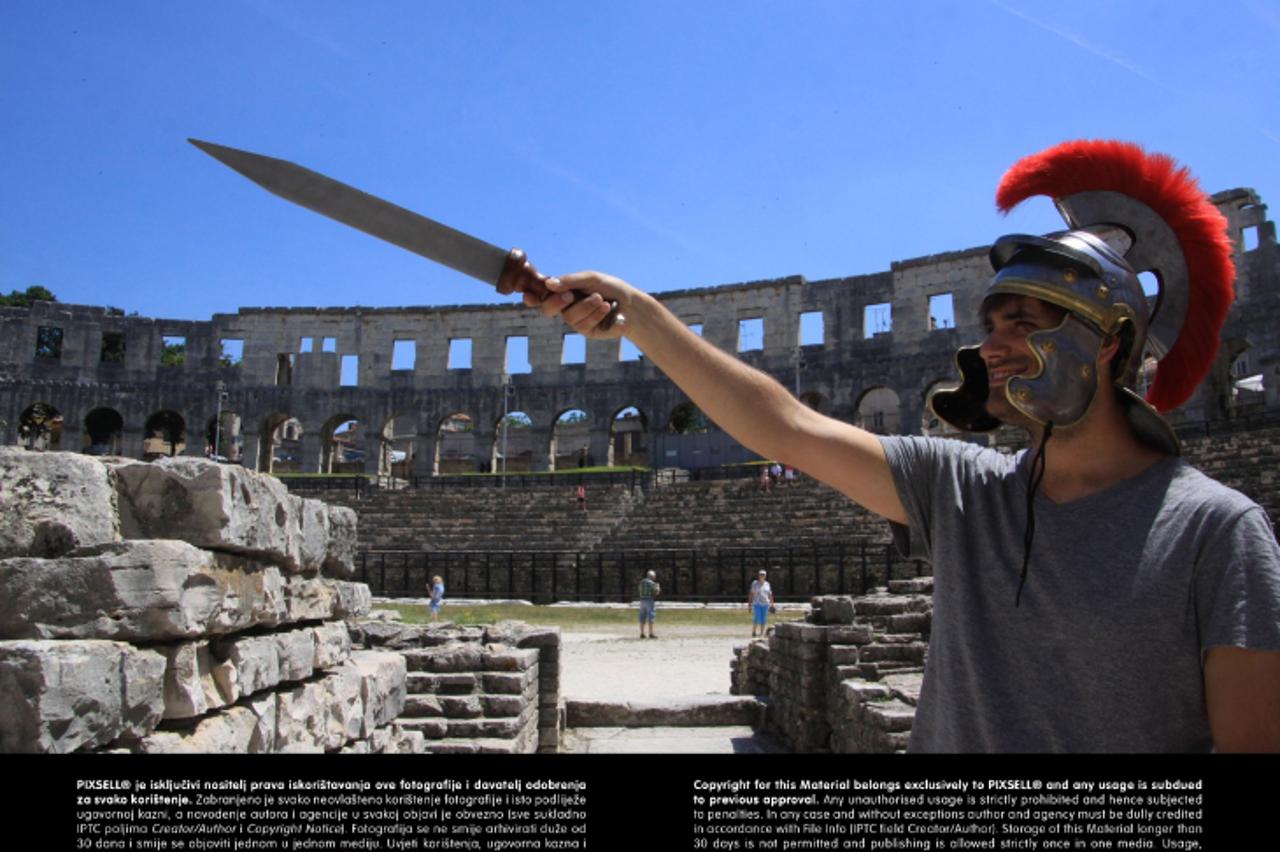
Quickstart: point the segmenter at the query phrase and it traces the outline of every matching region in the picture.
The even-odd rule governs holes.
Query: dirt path
[[[663,626],[658,622],[658,639],[638,639],[638,628],[596,628],[591,632],[563,632],[562,637],[561,668],[561,696],[566,699],[627,701],[664,699],[709,694],[728,694],[730,689],[730,667],[734,646],[750,642],[750,622],[745,618],[742,627],[724,628]]]

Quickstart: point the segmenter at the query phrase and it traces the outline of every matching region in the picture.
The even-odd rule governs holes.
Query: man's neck
[[[1133,432],[1125,413],[1110,394],[1101,395],[1084,420],[1069,429],[1054,430],[1045,448],[1045,474],[1039,490],[1055,503],[1067,503],[1096,493],[1138,475],[1163,458],[1165,454],[1140,441]],[[1039,447],[1043,439],[1043,430],[1038,428],[1033,431],[1035,446]]]

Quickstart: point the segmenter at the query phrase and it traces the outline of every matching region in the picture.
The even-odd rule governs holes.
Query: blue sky
[[[520,246],[548,274],[598,267],[654,291],[801,275],[812,280],[886,270],[892,261],[986,244],[1003,232],[1052,230],[1060,224],[1046,201],[998,217],[991,197],[1000,174],[1019,157],[1072,137],[1111,137],[1135,140],[1187,163],[1209,192],[1246,185],[1280,204],[1280,4],[1272,0],[1041,3],[1018,0],[947,2],[305,2],[238,0],[208,3],[5,1],[0,10],[0,292],[43,284],[67,302],[110,305],[156,317],[202,319],[243,306],[393,306],[491,303],[506,300],[481,284],[270,196],[186,144],[188,135],[293,160],[503,246]]]

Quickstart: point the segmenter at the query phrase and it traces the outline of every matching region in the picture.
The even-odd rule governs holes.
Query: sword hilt
[[[496,286],[499,293],[505,295],[517,292],[528,292],[544,300],[550,292],[546,284],[548,277],[539,272],[531,263],[521,249],[512,249],[508,255]],[[613,326],[619,316],[619,305],[617,301],[609,300],[610,312],[596,327],[600,330],[607,331]],[[588,295],[574,290],[574,303],[583,300]]]

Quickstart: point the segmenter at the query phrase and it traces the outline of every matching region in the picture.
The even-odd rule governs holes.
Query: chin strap
[[[1050,421],[1046,423],[1043,435],[1032,461],[1026,497],[1026,514],[1027,518],[1024,536],[1024,555],[1020,575],[1020,579],[1015,600],[1015,607],[1020,606],[1021,595],[1027,579],[1031,549],[1035,530],[1034,497],[1045,475],[1045,451],[1053,430],[1053,423]]]

